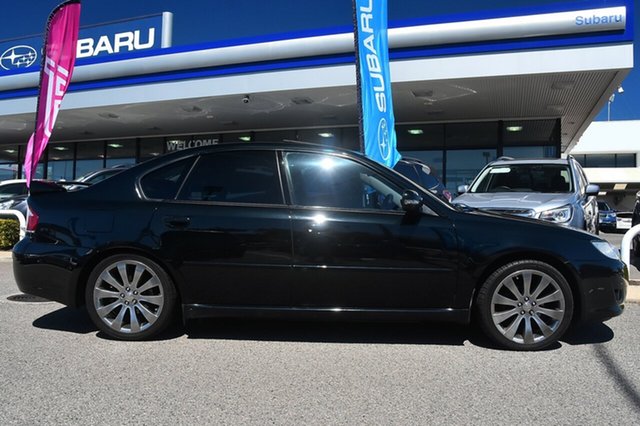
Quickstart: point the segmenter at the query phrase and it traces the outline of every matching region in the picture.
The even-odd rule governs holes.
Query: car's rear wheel
[[[98,264],[93,270],[89,277],[85,295],[87,309],[91,318],[100,330],[113,337],[126,340],[142,340],[157,335],[169,325],[176,304],[176,291],[171,279],[165,271],[156,263],[142,256],[129,254],[111,256]]]
[[[501,346],[516,350],[538,350],[555,343],[565,332],[569,326],[573,313],[573,298],[571,289],[565,278],[552,266],[543,262],[532,260],[523,260],[510,263],[498,269],[488,277],[480,289],[476,301],[481,327],[490,338]]]

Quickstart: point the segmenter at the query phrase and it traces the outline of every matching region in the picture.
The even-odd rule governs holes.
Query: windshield
[[[475,193],[521,192],[562,193],[568,193],[574,191],[569,166],[560,164],[511,164],[509,165],[497,165],[486,168],[481,175],[472,185],[470,192]]]
[[[602,201],[598,201],[597,203],[598,205],[598,209],[601,210],[605,210],[607,211],[612,210],[607,203]]]

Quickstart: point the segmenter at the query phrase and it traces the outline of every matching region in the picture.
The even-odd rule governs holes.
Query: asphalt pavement
[[[30,303],[12,301],[8,296],[18,294],[7,255],[0,260],[0,425],[218,424],[223,425],[445,424],[450,425],[510,424],[529,425],[552,424],[637,424],[640,417],[640,370],[637,366],[637,352],[640,345],[640,304],[629,304],[624,314],[605,323],[572,329],[559,343],[544,351],[531,353],[505,351],[495,347],[474,327],[451,324],[338,323],[249,320],[204,320],[188,323],[187,328],[177,325],[152,342],[117,342],[98,332],[83,309],[71,309],[54,302]]]

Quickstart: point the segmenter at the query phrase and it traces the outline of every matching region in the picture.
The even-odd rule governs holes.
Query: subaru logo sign
[[[380,154],[382,158],[385,162],[389,159],[391,152],[390,137],[389,130],[387,122],[385,118],[381,118],[378,125],[377,138],[378,146]]]
[[[19,46],[14,46],[6,50],[0,57],[0,67],[6,70],[11,70],[23,68],[27,68],[34,64],[37,58],[37,53],[35,49],[26,45],[17,45]]]

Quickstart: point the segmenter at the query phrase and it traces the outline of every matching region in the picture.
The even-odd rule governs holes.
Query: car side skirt
[[[185,321],[190,319],[220,317],[243,318],[290,318],[332,320],[330,319],[343,320],[347,319],[355,320],[414,321],[442,321],[465,324],[470,322],[470,309],[455,309],[451,308],[435,309],[373,309],[326,307],[312,307],[232,306],[201,304],[184,304],[183,309],[183,317]]]

